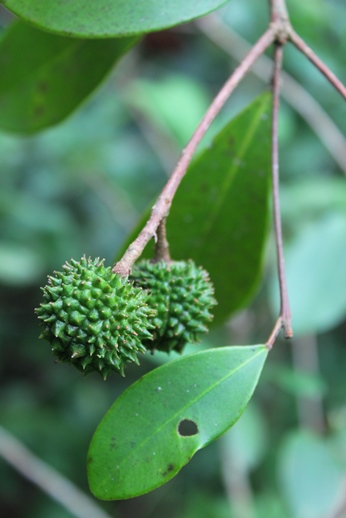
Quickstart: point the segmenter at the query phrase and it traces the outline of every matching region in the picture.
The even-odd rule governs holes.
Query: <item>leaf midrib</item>
[[[151,434],[134,448],[129,455],[123,457],[122,461],[118,462],[116,466],[121,466],[138,451],[143,448],[143,446],[159,433],[163,429],[169,424],[173,421],[183,412],[192,406],[197,402],[202,399],[205,395],[211,392],[217,387],[233,375],[239,370],[244,367],[251,362],[258,356],[266,351],[265,347],[261,345],[261,348],[256,354],[239,365],[219,380],[213,384],[207,389],[201,393],[188,404],[181,408],[161,425]],[[104,485],[106,478],[110,481],[112,477],[109,474],[102,482],[99,486],[100,488]]]
[[[203,243],[208,243],[212,242],[212,238],[214,233],[213,229],[223,206],[228,195],[232,184],[237,173],[241,166],[232,164],[227,175],[225,175],[225,179],[221,189],[220,190],[220,194],[218,198],[218,202],[214,204],[213,209],[208,211],[208,218],[206,218],[206,223],[203,234]],[[242,160],[253,138],[253,136],[256,131],[264,111],[265,104],[263,99],[261,106],[261,110],[258,110],[258,116],[252,119],[252,123],[247,133],[247,137],[244,139],[239,151],[235,158]]]

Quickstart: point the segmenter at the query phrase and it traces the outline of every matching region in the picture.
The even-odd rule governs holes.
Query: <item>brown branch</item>
[[[150,217],[145,226],[138,236],[128,248],[120,261],[114,266],[113,271],[123,276],[127,276],[131,271],[132,266],[141,254],[144,248],[149,241],[155,234],[158,226],[162,219],[168,215],[173,198],[178,187],[185,173],[200,142],[211,124],[231,94],[241,81],[246,75],[253,64],[258,58],[270,45],[274,41],[275,35],[273,30],[270,26],[268,29],[257,42],[239,66],[235,70],[213,101],[191,139],[183,151],[176,167],[153,208]]]
[[[281,22],[285,23],[289,23],[289,20],[287,8],[285,2],[285,0],[270,0],[270,4],[271,22],[274,23]]]
[[[155,256],[154,261],[157,262],[162,260],[166,262],[170,262],[171,260],[169,249],[169,245],[166,234],[166,219],[164,218],[160,223],[157,230],[157,240],[155,246]]]
[[[278,42],[275,47],[274,60],[273,89],[272,127],[272,178],[273,200],[274,222],[277,256],[277,262],[280,293],[280,312],[281,322],[284,332],[286,338],[291,338],[293,335],[291,324],[291,316],[288,297],[284,260],[282,231],[279,192],[279,145],[278,141],[279,127],[280,86],[280,77],[282,65],[283,51],[283,46]]]
[[[281,316],[279,316],[275,323],[274,327],[265,345],[266,345],[267,349],[270,350],[271,350],[274,344],[276,339],[280,332],[282,328],[282,320]]]
[[[297,49],[305,55],[313,64],[327,79],[338,92],[346,99],[346,88],[340,80],[336,76],[322,61],[314,52],[292,28],[289,35],[289,40],[295,45]]]
[[[316,134],[344,173],[346,174],[346,140],[342,133],[331,118],[321,106],[309,93],[302,85],[286,72],[282,71],[281,76],[282,80],[281,91],[281,95],[306,122]],[[196,21],[195,23],[200,30],[212,41],[236,60],[240,62],[249,51],[251,49],[251,45],[228,26],[220,17],[215,14],[211,14]],[[271,80],[273,65],[272,59],[263,54],[256,62],[250,71],[263,81],[267,83]]]

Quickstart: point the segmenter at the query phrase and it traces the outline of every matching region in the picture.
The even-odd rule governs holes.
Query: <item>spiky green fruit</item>
[[[125,364],[129,362],[138,363],[137,353],[144,353],[146,350],[141,341],[152,339],[149,330],[152,326],[147,319],[155,315],[155,310],[147,305],[148,294],[127,280],[112,272],[111,267],[104,267],[104,261],[98,258],[93,260],[84,256],[80,261],[72,260],[63,266],[64,272],[54,272],[54,276],[49,277],[48,284],[43,289],[44,301],[35,311],[42,322],[43,330],[40,337],[51,342],[53,353],[57,360],[70,363],[86,374],[98,370],[105,380],[110,371],[114,370],[123,375]]]
[[[216,302],[213,295],[214,290],[208,274],[203,268],[196,266],[192,260],[187,261],[153,262],[143,260],[135,264],[130,278],[136,286],[141,287],[151,293],[151,298],[147,301],[158,314],[149,320],[154,325],[152,342],[144,341],[148,349],[155,349],[168,352],[174,350],[181,352],[186,343],[199,341],[201,336],[208,331],[208,326],[213,317],[211,311]]]

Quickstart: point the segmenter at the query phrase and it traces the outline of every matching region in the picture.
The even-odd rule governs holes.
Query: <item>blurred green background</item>
[[[120,63],[99,89],[66,122],[29,138],[0,132],[0,304],[0,368],[1,374],[0,423],[36,454],[88,493],[85,462],[88,445],[98,422],[118,395],[137,378],[164,360],[164,356],[143,358],[140,367],[130,366],[124,379],[112,374],[106,383],[96,374],[85,379],[69,365],[55,365],[48,344],[38,339],[39,327],[33,309],[39,305],[45,277],[71,257],[103,256],[110,265],[129,232],[163,186],[178,157],[211,100],[236,65],[238,61],[208,37],[217,34],[207,17],[202,27],[194,23],[147,36]],[[198,454],[173,481],[150,494],[124,502],[98,503],[111,517],[166,518],[331,518],[345,491],[346,469],[346,224],[346,147],[341,148],[338,161],[302,117],[283,99],[280,131],[281,145],[282,210],[287,252],[288,278],[296,337],[290,344],[279,340],[270,356],[250,407],[232,431]],[[340,0],[289,0],[288,5],[294,27],[344,82],[346,78],[346,4]],[[274,246],[270,238],[262,286],[253,303],[221,329],[211,332],[203,346],[257,343],[266,340],[277,315]],[[9,518],[68,518],[72,515],[0,459],[0,515]],[[346,107],[342,100],[322,76],[292,46],[285,47],[284,69],[296,79],[329,115],[342,134],[346,135]],[[233,0],[217,13],[228,26],[253,44],[266,27],[268,16],[264,2]],[[213,125],[212,132],[253,100],[266,86],[253,74],[248,75]],[[0,23],[4,29],[13,16],[0,7]]]

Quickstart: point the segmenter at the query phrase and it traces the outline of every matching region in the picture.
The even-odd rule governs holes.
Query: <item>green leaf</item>
[[[167,222],[167,231],[172,257],[177,260],[191,258],[198,264],[207,269],[215,286],[215,294],[218,304],[214,311],[214,324],[221,324],[234,312],[245,306],[256,290],[261,278],[263,263],[263,254],[268,234],[270,178],[270,120],[268,113],[270,106],[270,95],[266,93],[260,97],[222,129],[208,148],[201,152],[190,167],[177,192]],[[148,211],[127,241],[126,246],[136,237],[148,218]],[[152,257],[152,250],[146,250],[142,257]]]
[[[169,2],[165,0],[99,0],[95,1],[75,0],[69,1],[41,0],[2,0],[3,5],[20,17],[39,27],[66,35],[90,38],[101,37],[116,37],[156,31],[183,23],[206,14],[225,4],[229,0],[200,0],[196,1],[176,0]]]
[[[100,423],[91,442],[88,457],[88,476],[91,490],[96,497],[106,500],[130,498],[148,492],[165,483],[178,473],[197,451],[221,435],[236,422],[245,408],[255,388],[267,355],[267,348],[261,344],[256,346],[226,347],[204,351],[177,359],[150,372],[131,386],[119,397]]]
[[[0,42],[0,128],[10,131],[24,133],[31,133],[59,122],[71,113],[100,83],[116,62],[135,42],[136,38],[128,38],[104,40],[84,40],[63,37],[38,30],[22,22],[16,22],[9,27]]]
[[[301,229],[302,223],[306,224],[318,219],[332,211],[346,211],[346,183],[344,178],[338,177],[321,178],[317,177],[312,179],[301,179],[288,185],[281,186],[280,195],[281,211],[284,223],[290,227]]]
[[[260,411],[255,405],[250,403],[239,420],[229,431],[223,438],[221,445],[223,455],[227,455],[236,469],[244,473],[249,472],[256,468],[261,461],[268,450],[268,432],[264,418]]]
[[[215,323],[222,323],[234,312],[245,306],[258,286],[262,271],[263,253],[267,235],[269,215],[270,139],[268,110],[270,106],[270,95],[266,94],[259,98],[224,128],[214,140],[212,146],[201,153],[198,159],[194,161],[176,194],[167,223],[167,231],[173,257],[179,259],[192,257],[196,263],[207,269],[215,286],[215,294],[218,304],[215,310]]]
[[[297,432],[292,434],[286,439],[279,456],[279,476],[283,494],[291,512],[290,517],[295,518],[323,518],[330,515],[343,492],[343,475],[342,470],[333,454],[331,446],[328,441],[308,432]]]
[[[271,365],[266,371],[266,380],[273,382],[276,386],[290,394],[297,397],[310,398],[319,398],[326,395],[327,391],[327,386],[322,377],[316,374],[292,369],[290,367],[279,365]]]
[[[344,212],[333,212],[305,228],[295,237],[287,248],[286,259],[287,284],[292,314],[292,323],[295,336],[299,336],[327,331],[342,321],[346,315],[346,216]],[[273,310],[278,308],[277,283],[272,281],[272,302]]]

